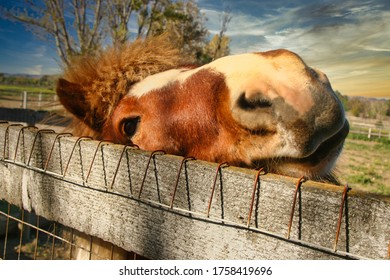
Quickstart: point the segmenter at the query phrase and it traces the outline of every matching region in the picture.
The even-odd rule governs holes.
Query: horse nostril
[[[255,98],[248,99],[245,97],[245,93],[242,93],[237,101],[237,105],[241,108],[245,110],[253,110],[259,108],[268,108],[272,106],[272,104],[270,100],[262,96],[262,94],[259,94],[254,97]]]

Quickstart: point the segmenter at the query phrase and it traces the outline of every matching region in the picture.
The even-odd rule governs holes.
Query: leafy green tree
[[[168,33],[170,39],[182,52],[189,60],[197,61],[203,52],[207,41],[208,31],[205,27],[206,18],[200,11],[195,1],[190,0],[188,1],[180,0],[176,1],[168,0],[156,0],[150,1],[149,5],[144,5],[139,12],[138,17],[138,37],[146,37],[158,35],[164,33]]]

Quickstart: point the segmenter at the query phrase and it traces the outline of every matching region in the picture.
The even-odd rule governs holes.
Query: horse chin
[[[346,120],[343,127],[335,134],[320,145],[313,153],[306,157],[302,158],[281,157],[256,161],[254,165],[258,167],[263,167],[268,172],[295,177],[299,177],[303,176],[308,179],[337,184],[339,183],[334,173],[334,166],[337,159],[342,151],[346,136],[348,135],[349,129],[349,122]]]

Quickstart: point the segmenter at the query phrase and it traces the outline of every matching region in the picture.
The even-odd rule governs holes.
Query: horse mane
[[[86,101],[90,109],[90,123],[97,123],[98,128],[102,126],[110,116],[113,110],[121,98],[128,93],[131,87],[148,76],[174,68],[183,63],[179,50],[171,43],[167,36],[163,34],[159,36],[143,39],[138,39],[133,42],[129,42],[119,46],[112,46],[94,55],[86,55],[73,58],[68,67],[64,68],[63,78],[70,82],[78,85],[86,95]],[[79,133],[77,130],[73,132]]]

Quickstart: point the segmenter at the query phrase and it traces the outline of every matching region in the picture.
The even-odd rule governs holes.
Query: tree
[[[348,102],[348,106],[349,110],[353,116],[359,117],[363,117],[364,113],[364,109],[365,105],[360,98],[356,97],[351,97]]]
[[[386,115],[388,108],[386,101],[382,100],[372,100],[369,105],[369,116],[370,118],[374,118],[379,120],[383,120]]]
[[[54,38],[58,55],[60,59],[64,64],[69,65],[70,57],[81,54],[90,53],[100,48],[104,37],[103,22],[103,17],[102,0],[91,1],[85,0],[74,0],[70,1],[58,0],[52,0],[32,1],[26,0],[23,8],[2,9],[2,16],[11,20],[20,22],[26,25],[34,34],[43,39]],[[70,13],[73,17],[68,17]],[[91,18],[90,14],[94,15]]]
[[[63,64],[69,65],[72,57],[95,52],[101,50],[103,43],[110,41],[115,45],[119,45],[129,40],[131,23],[136,22],[135,30],[137,30],[136,37],[145,37],[157,35],[165,32],[169,33],[171,40],[189,57],[195,60],[203,50],[206,43],[208,32],[204,25],[206,19],[197,6],[196,2],[192,0],[73,0],[44,0],[36,1],[26,0],[23,7],[7,9],[1,8],[2,17],[22,23],[41,39],[54,39],[58,55]],[[130,21],[133,16],[136,20]]]
[[[191,0],[187,1],[181,0],[177,1],[167,0],[155,0],[153,1],[147,1],[150,5],[144,5],[140,10],[138,16],[138,37],[146,37],[158,35],[164,33],[168,33],[170,39],[182,52],[187,58],[194,61],[198,60],[206,44],[208,32],[204,25],[206,19],[199,9],[195,2]]]
[[[226,56],[230,54],[229,43],[230,45],[230,38],[226,36],[220,37],[221,36],[217,34],[213,36],[213,37],[206,46],[205,48],[205,52],[207,55],[207,59],[210,61],[214,60],[221,57]]]
[[[230,16],[230,11],[231,10],[227,9],[220,15],[221,27],[219,35],[218,35],[216,44],[213,57],[213,61],[215,59],[223,56],[229,54],[229,50],[228,47],[230,40],[230,39],[226,40],[225,34],[227,30],[228,25],[232,18],[231,14]],[[224,53],[228,52],[227,53],[227,54]],[[224,48],[221,47],[223,46]]]
[[[137,13],[141,11],[141,9],[145,9],[148,5],[150,1],[148,0],[106,0],[107,16],[109,30],[111,34],[111,38],[114,45],[122,44],[126,42],[129,38],[129,24],[132,13]]]

